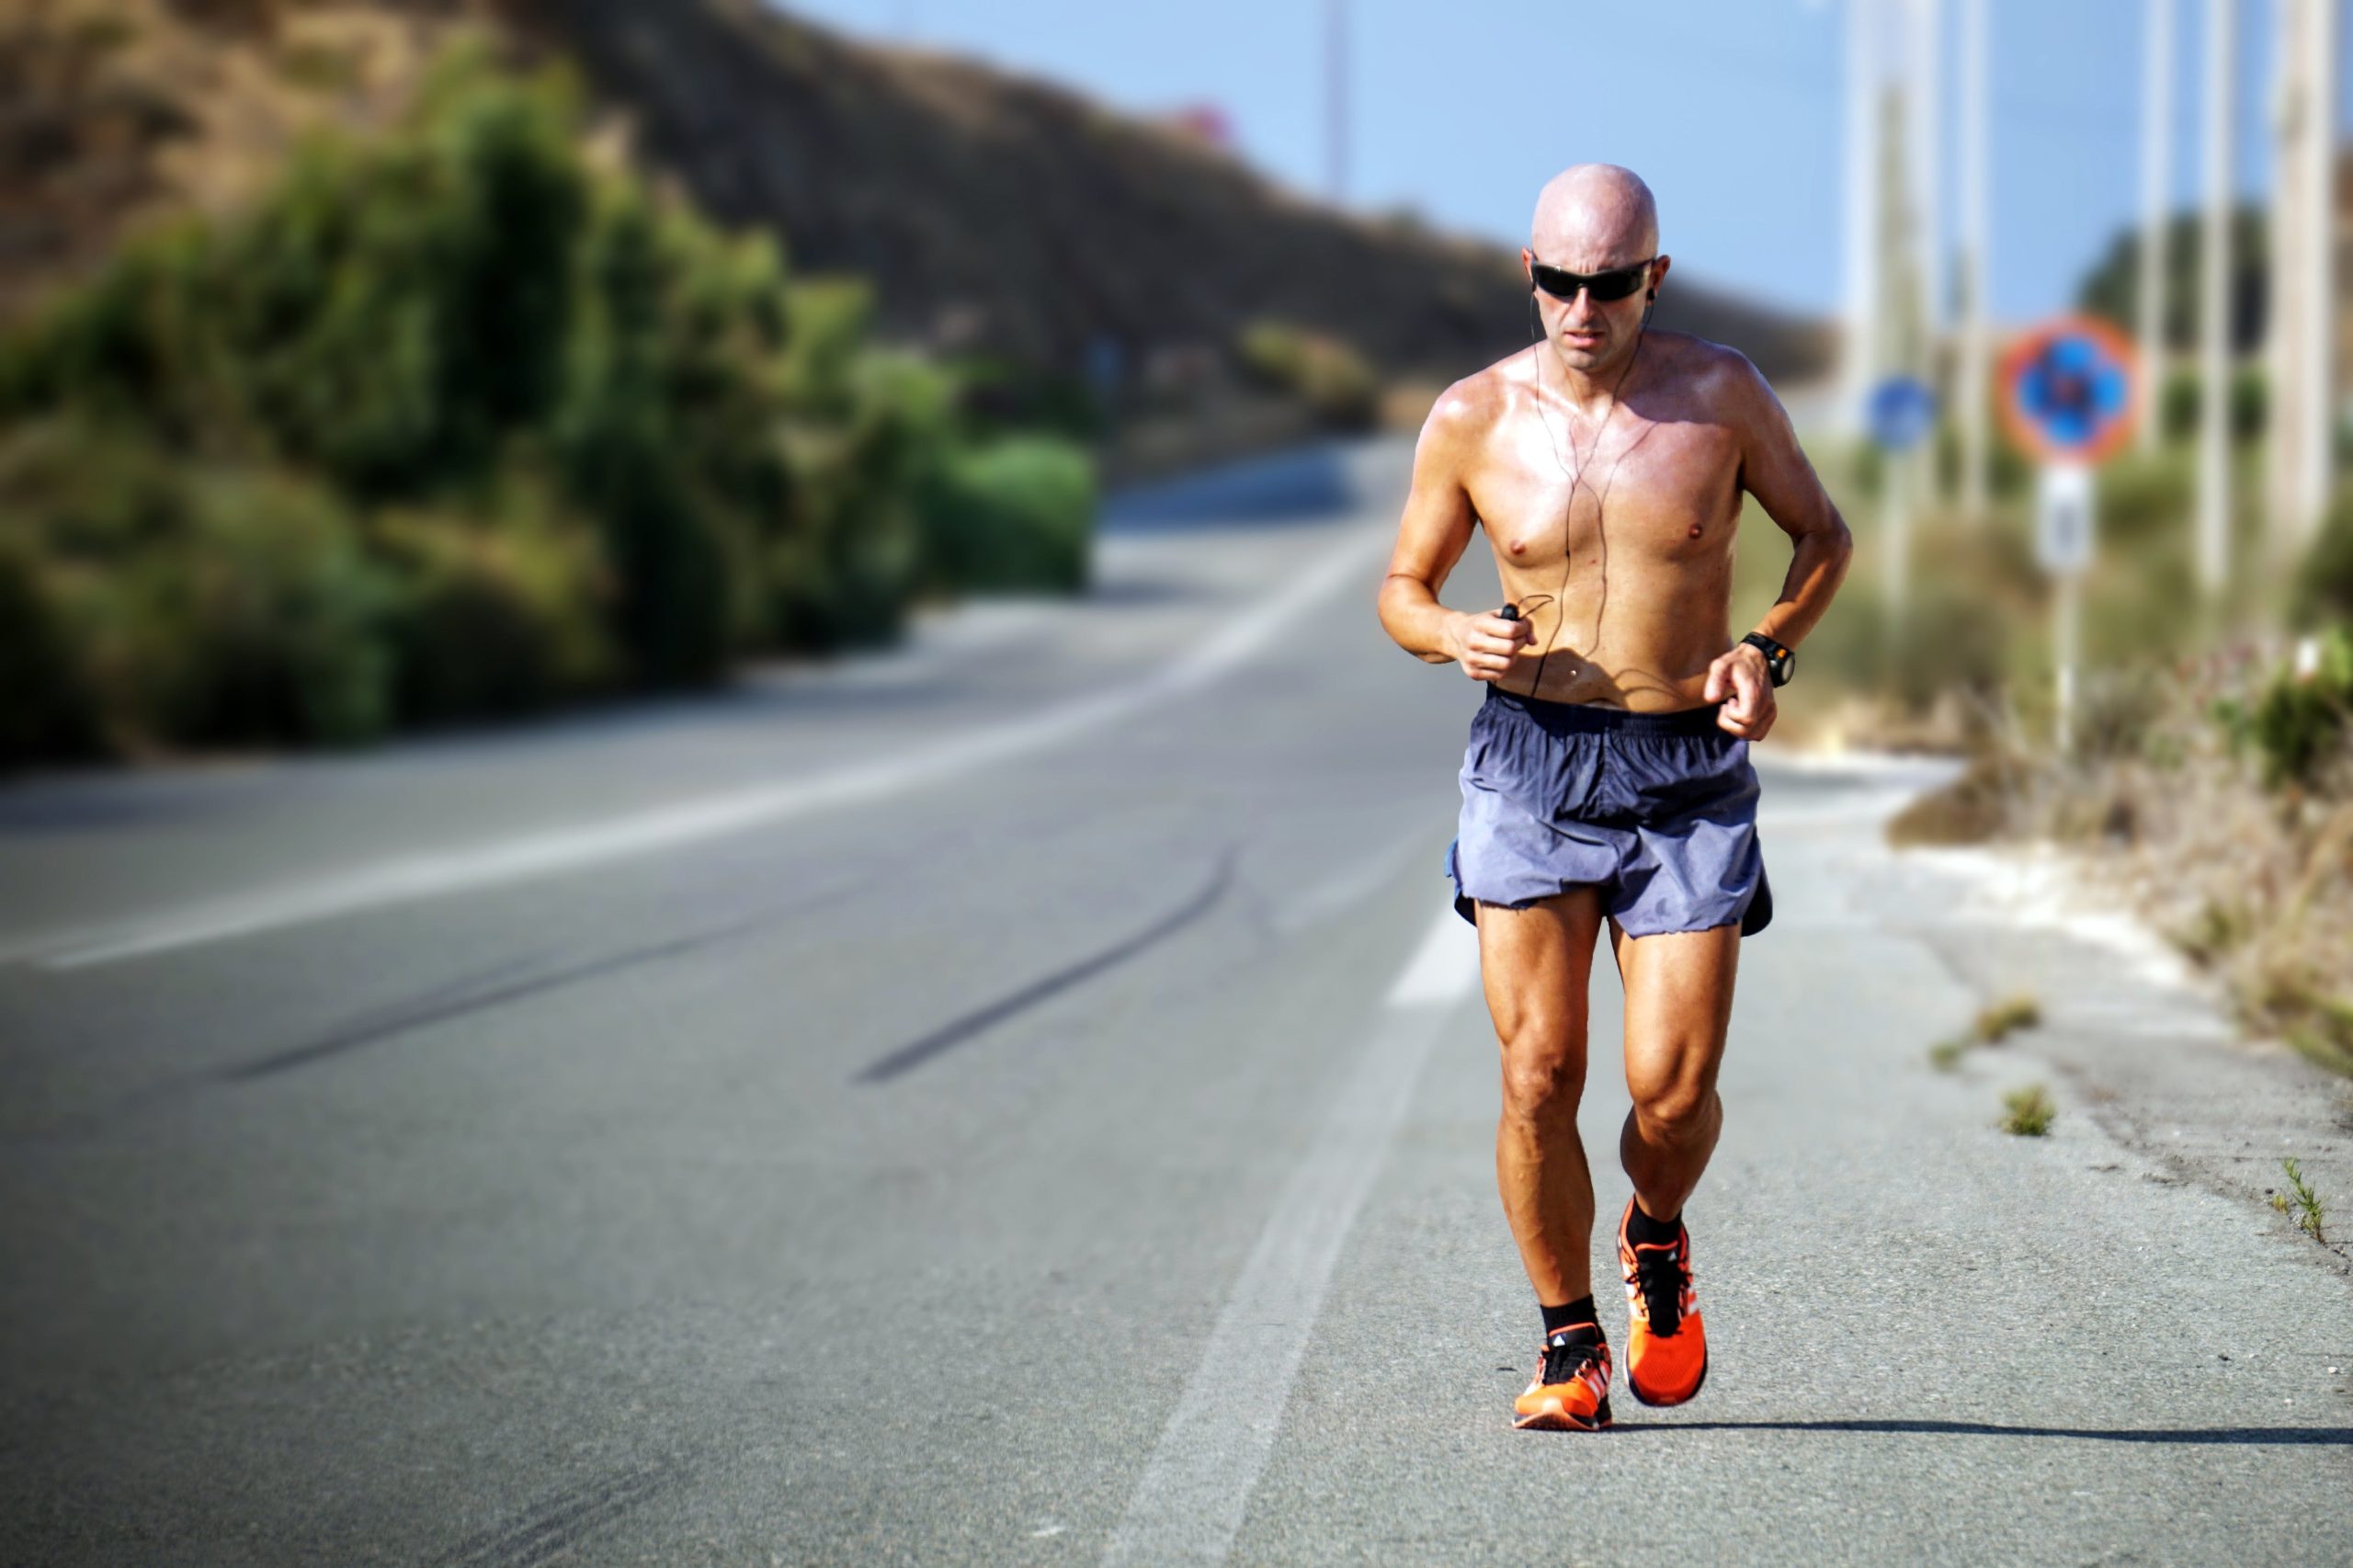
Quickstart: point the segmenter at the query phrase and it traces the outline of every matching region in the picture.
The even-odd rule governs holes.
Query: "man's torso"
[[[1538,356],[1522,350],[1461,384],[1481,416],[1479,437],[1464,483],[1476,517],[1486,530],[1506,599],[1519,605],[1534,634],[1500,684],[1506,689],[1552,699],[1659,712],[1700,705],[1709,664],[1727,648],[1734,528],[1740,513],[1740,431],[1725,419],[1722,381],[1735,355],[1683,334],[1651,332],[1633,360],[1613,412],[1587,416],[1537,382]]]

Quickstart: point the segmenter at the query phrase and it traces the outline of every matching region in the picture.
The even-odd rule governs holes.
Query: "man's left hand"
[[[1703,696],[1708,702],[1722,702],[1718,717],[1719,727],[1743,740],[1763,740],[1777,717],[1777,700],[1763,650],[1744,642],[1715,659],[1710,666]]]

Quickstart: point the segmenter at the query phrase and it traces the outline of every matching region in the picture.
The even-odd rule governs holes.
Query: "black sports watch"
[[[1756,646],[1765,653],[1770,682],[1776,687],[1785,686],[1794,674],[1794,653],[1791,649],[1760,633],[1752,631],[1742,639],[1743,643]]]

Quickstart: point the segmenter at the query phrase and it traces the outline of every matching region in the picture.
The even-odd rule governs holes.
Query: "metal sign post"
[[[2139,413],[2143,388],[2133,348],[2120,334],[2097,320],[2075,318],[2053,322],[2025,334],[2005,357],[2003,409],[2006,431],[2020,448],[2040,460],[2035,498],[2037,562],[2054,581],[2055,744],[2062,756],[2072,750],[2080,642],[2080,579],[2092,562],[2095,536],[2093,467],[2124,444]]]
[[[2062,461],[2046,464],[2038,474],[2036,517],[2037,562],[2054,578],[2055,743],[2062,756],[2072,750],[2076,668],[2079,657],[2079,584],[2092,559],[2095,529],[2094,490],[2090,467],[2080,462]]]
[[[1874,443],[1888,456],[1882,477],[1882,537],[1885,542],[1883,593],[1891,651],[1907,595],[1912,492],[1916,488],[1913,452],[1934,429],[1936,408],[1933,392],[1923,381],[1907,376],[1893,376],[1882,381],[1873,389],[1867,410],[1868,427]]]

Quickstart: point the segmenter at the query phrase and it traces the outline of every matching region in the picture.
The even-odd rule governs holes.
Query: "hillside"
[[[1291,194],[1186,131],[1111,112],[1072,92],[941,55],[858,44],[749,0],[417,0],[401,5],[329,0],[0,0],[0,316],[101,253],[125,223],[183,205],[231,205],[246,197],[307,127],[375,125],[398,113],[434,50],[460,24],[482,23],[518,58],[559,53],[578,62],[595,101],[633,152],[727,222],[779,227],[798,267],[859,273],[877,281],[882,331],[902,339],[996,351],[1038,366],[1074,370],[1098,336],[1118,342],[1132,365],[1227,351],[1245,321],[1282,317],[1350,341],[1389,373],[1427,379],[1459,374],[1525,338],[1524,290],[1507,249],[1338,212]],[[1824,325],[1754,310],[1677,277],[1661,301],[1658,322],[1738,345],[1776,380],[1803,379],[1826,366],[1831,334]]]

